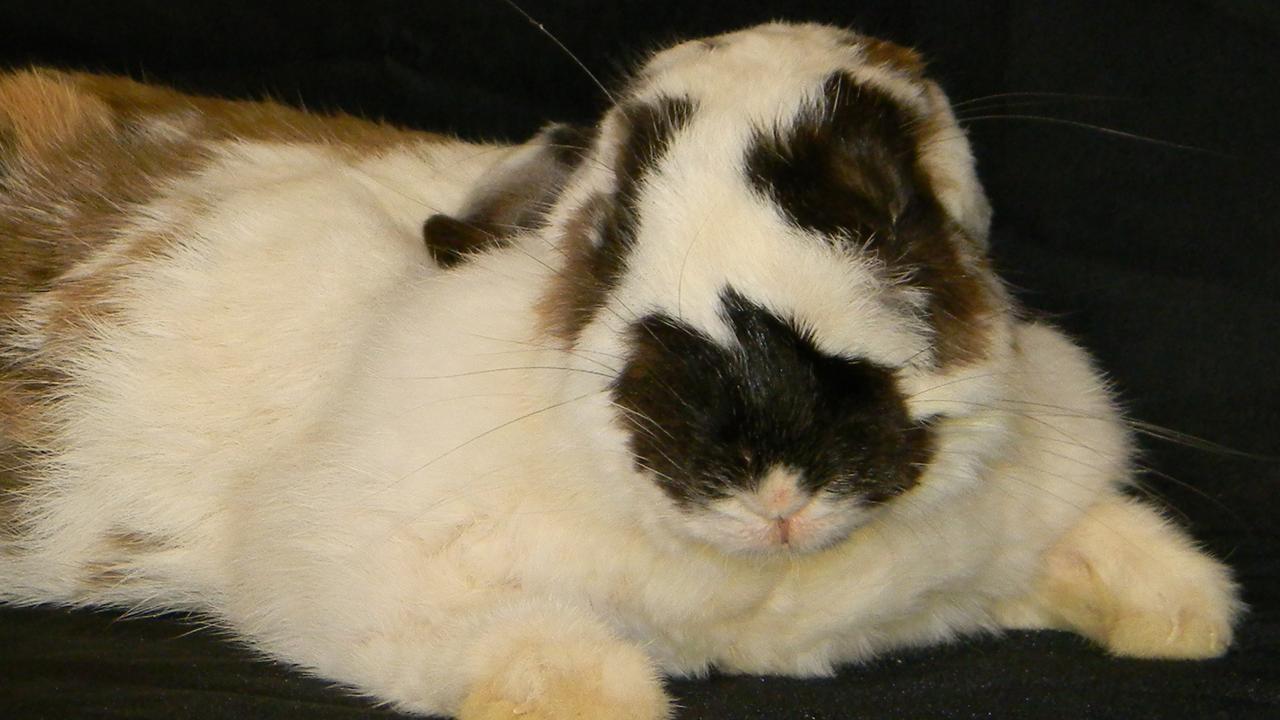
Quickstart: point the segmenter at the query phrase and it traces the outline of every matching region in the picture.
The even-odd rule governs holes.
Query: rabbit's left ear
[[[540,225],[571,174],[587,151],[590,139],[590,130],[564,124],[555,124],[545,128],[527,143],[519,147],[483,175],[457,215],[436,214],[427,219],[423,229],[425,243],[434,260],[442,267],[451,267],[465,261],[469,255],[503,246],[515,233],[536,228]]]
[[[933,122],[921,122],[917,128],[917,145],[921,150],[921,160],[929,172],[937,199],[980,252],[985,253],[989,248],[989,234],[992,216],[992,208],[977,175],[975,159],[967,136],[960,126],[948,98],[939,86],[931,81],[925,81],[924,90]]]

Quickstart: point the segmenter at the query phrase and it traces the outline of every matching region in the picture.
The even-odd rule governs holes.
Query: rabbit
[[[196,98],[118,78],[35,70],[0,78],[0,524],[0,601],[198,613],[260,652],[405,711],[478,720],[512,717],[653,720],[674,714],[663,678],[722,672],[817,677],[890,650],[1008,628],[1071,629],[1118,656],[1206,659],[1226,652],[1242,605],[1230,572],[1151,506],[1127,494],[1134,447],[1104,377],[1078,344],[1019,308],[987,261],[988,206],[964,132],[916,51],[842,28],[775,23],[675,45],[647,57],[594,127],[553,126],[522,145],[480,144],[270,104]]]

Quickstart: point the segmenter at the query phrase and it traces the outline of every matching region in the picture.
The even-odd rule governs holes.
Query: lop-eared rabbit
[[[1195,659],[1225,652],[1240,605],[1228,571],[1150,507],[1124,494],[1132,466],[1130,440],[1100,374],[1073,341],[1020,313],[985,258],[989,208],[948,101],[911,50],[830,26],[773,24],[674,46],[647,59],[594,128],[551,127],[522,146],[482,145],[267,104],[194,98],[120,79],[32,70],[0,78],[0,465],[4,486],[0,598],[11,603],[196,611],[263,652],[408,711],[481,718],[655,720],[672,712],[661,677],[723,671],[817,677],[885,650],[1003,628],[1070,628],[1119,655]]]

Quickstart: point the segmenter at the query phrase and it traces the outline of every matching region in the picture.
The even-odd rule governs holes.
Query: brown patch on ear
[[[986,320],[996,311],[1000,294],[975,244],[941,206],[933,179],[920,162],[919,146],[929,138],[921,136],[911,111],[902,107],[890,94],[862,84],[843,73],[835,73],[824,84],[824,104],[797,119],[790,127],[771,132],[761,132],[747,155],[747,168],[751,184],[773,199],[793,224],[844,243],[851,253],[872,252],[901,284],[926,290],[929,300],[924,312],[935,336],[935,361],[939,367],[979,360],[987,350]]]
[[[971,242],[962,237],[963,231],[955,225],[934,202],[932,208],[921,211],[934,217],[930,219],[903,216],[897,230],[908,249],[903,259],[914,268],[911,283],[927,288],[929,295],[926,311],[929,324],[933,330],[934,362],[941,369],[978,362],[986,357],[990,344],[987,320],[997,312],[1000,294],[994,286],[994,276],[987,258],[963,251]],[[948,237],[949,241],[938,241],[939,236]]]
[[[616,112],[623,134],[614,162],[615,190],[611,195],[595,194],[575,212],[565,227],[561,247],[566,257],[558,276],[538,305],[543,329],[570,345],[606,301],[607,294],[621,278],[639,226],[639,199],[643,186],[668,151],[675,136],[691,119],[696,111],[695,103],[686,98],[663,97],[654,101],[623,104]]]
[[[862,50],[867,61],[875,65],[885,65],[916,78],[923,77],[926,68],[926,64],[922,56],[915,50],[881,39],[859,35],[857,44]]]
[[[442,267],[449,268],[463,262],[468,256],[505,246],[519,232],[536,229],[544,223],[546,215],[591,143],[595,132],[566,125],[555,125],[542,132],[527,144],[513,150],[510,157],[500,162],[477,181],[475,190],[458,216],[439,214],[431,216],[424,224],[424,241],[434,260]]]
[[[610,286],[601,272],[601,259],[605,254],[595,243],[608,211],[610,199],[602,193],[593,196],[574,212],[567,224],[561,246],[565,259],[547,290],[537,303],[536,314],[541,330],[568,345],[573,343],[598,310],[603,306]]]
[[[451,268],[463,262],[469,256],[501,245],[501,235],[496,235],[493,228],[488,227],[483,221],[466,219],[460,220],[446,214],[437,214],[428,218],[423,227],[424,241],[433,260],[442,268]]]

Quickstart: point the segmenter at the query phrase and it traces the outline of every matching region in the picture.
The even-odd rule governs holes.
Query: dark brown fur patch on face
[[[881,503],[914,487],[934,449],[930,426],[911,420],[891,370],[869,361],[831,356],[819,350],[805,331],[729,289],[722,296],[722,313],[734,336],[734,345],[726,347],[672,317],[652,314],[633,325],[630,340],[631,354],[612,391],[631,434],[631,448],[637,462],[679,506],[701,506],[734,493],[754,489],[771,467],[786,466],[799,472],[801,488],[864,504]]]
[[[860,84],[841,72],[826,80],[820,105],[804,113],[789,127],[761,133],[746,157],[751,184],[774,201],[794,225],[845,242],[854,253],[866,248],[876,254],[891,275],[928,292],[927,319],[933,330],[937,364],[942,367],[981,359],[986,350],[987,339],[980,326],[993,304],[983,261],[970,249],[974,244],[942,209],[926,172],[919,166],[917,129],[920,123],[883,91]]]
[[[546,329],[564,342],[571,343],[605,303],[608,293],[617,283],[624,272],[639,222],[638,200],[645,181],[666,153],[673,137],[690,119],[695,109],[691,101],[680,98],[664,98],[655,102],[634,103],[618,108],[624,137],[614,162],[616,189],[611,195],[595,195],[575,211],[564,231],[565,263],[540,305]]]

